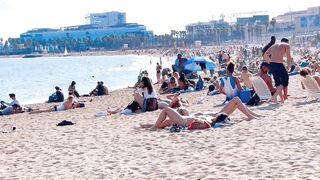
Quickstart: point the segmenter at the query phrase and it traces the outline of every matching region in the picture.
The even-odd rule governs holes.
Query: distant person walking
[[[162,66],[158,63],[157,64],[156,69],[157,83],[160,83],[161,77]]]
[[[285,38],[282,38],[280,43],[275,44],[273,45],[269,48],[267,50],[264,54],[264,59],[270,63],[269,67],[274,79],[277,90],[273,96],[271,100],[272,101],[276,102],[277,100],[277,96],[279,96],[282,103],[283,102],[288,98],[288,90],[289,78],[288,71],[293,63],[293,59],[290,53],[290,49],[289,40]],[[284,57],[286,57],[287,69],[284,65]],[[282,93],[283,90],[283,95]]]

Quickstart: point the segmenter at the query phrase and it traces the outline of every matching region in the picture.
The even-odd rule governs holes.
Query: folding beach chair
[[[310,98],[316,98],[319,102],[320,98],[320,88],[317,82],[314,78],[309,75],[305,76],[307,77],[301,77],[301,79],[300,79],[304,87],[307,92],[307,99],[306,97],[305,102]]]
[[[271,93],[267,85],[264,80],[261,77],[257,76],[253,76],[255,77],[250,77],[250,79],[253,85],[255,92],[259,97],[261,101],[267,101],[271,99],[272,97]]]

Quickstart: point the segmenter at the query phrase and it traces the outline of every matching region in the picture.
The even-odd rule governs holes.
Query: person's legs
[[[235,97],[219,112],[223,112],[229,115],[230,115],[237,109],[238,109],[247,116],[249,120],[254,119],[256,115],[257,116],[259,116],[250,110],[241,102],[240,98],[236,97]]]
[[[139,93],[135,93],[134,96],[134,101],[136,101],[139,105],[142,109],[143,108],[144,100],[143,96],[141,96],[143,95]]]
[[[283,99],[286,100],[288,99],[288,86],[287,86],[283,88]]]
[[[182,116],[177,112],[173,109],[169,107],[167,107],[163,109],[158,118],[156,122],[152,128],[150,129],[153,130],[154,130],[158,128],[163,128],[164,123],[163,123],[166,119],[167,115],[169,117],[170,121],[175,123],[179,125],[185,126],[186,124]]]
[[[273,95],[270,101],[273,102],[277,102],[277,96],[279,96],[282,103],[284,102],[283,93],[282,95],[283,87],[284,86],[280,85],[276,87],[276,91]]]
[[[32,111],[28,114],[34,114],[46,112],[52,112],[56,110],[50,109],[46,110],[38,110]]]

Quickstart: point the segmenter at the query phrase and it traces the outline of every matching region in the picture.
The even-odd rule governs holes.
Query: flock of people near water
[[[260,105],[260,99],[251,80],[252,77],[256,76],[261,78],[272,96],[268,101],[274,103],[284,103],[288,98],[288,88],[290,75],[300,74],[302,78],[312,76],[320,88],[320,78],[316,74],[320,72],[319,55],[320,52],[313,53],[307,50],[291,50],[288,38],[283,38],[276,44],[276,39],[273,35],[270,41],[264,48],[255,46],[250,50],[247,48],[233,46],[229,49],[222,50],[215,54],[210,54],[210,59],[214,61],[217,66],[216,71],[210,70],[210,75],[208,75],[205,62],[198,64],[206,77],[202,77],[199,73],[191,71],[185,68],[185,64],[188,60],[187,56],[183,57],[183,53],[197,55],[203,55],[207,53],[206,50],[190,53],[193,50],[184,51],[180,51],[174,64],[170,67],[163,68],[161,62],[156,64],[156,74],[157,82],[153,83],[147,71],[142,71],[138,77],[138,81],[134,86],[134,98],[126,107],[112,108],[107,110],[107,114],[131,114],[139,112],[162,110],[154,124],[139,124],[143,128],[148,128],[151,130],[162,129],[166,127],[183,127],[190,130],[197,129],[205,129],[213,127],[218,123],[232,123],[230,116],[237,108],[247,117],[247,121],[262,116],[248,109],[248,106]],[[217,113],[206,113],[200,112],[196,113],[192,113],[186,108],[190,105],[189,101],[180,97],[181,93],[205,90],[205,83],[208,88],[207,95],[216,95],[220,94],[225,95],[226,99],[224,103],[224,107]],[[63,104],[52,107],[54,108],[43,110],[34,110],[30,113],[36,113],[56,111],[61,111],[85,106],[85,104],[77,101],[80,96],[75,87],[76,83],[73,81],[68,89],[69,95],[66,101],[64,101],[64,96],[60,87],[55,87],[56,92],[49,97],[48,102],[63,102]],[[14,94],[10,94],[11,103],[1,102],[1,108],[0,115],[12,114],[23,110],[22,109]],[[90,92],[87,96],[97,96],[109,94],[107,89],[102,82],[98,82],[96,88]],[[159,94],[168,94],[167,99],[160,99],[154,84],[159,84]],[[291,54],[292,51],[296,54],[304,55],[302,59],[295,62]],[[237,55],[234,59],[232,55]]]
[[[12,93],[9,94],[9,96],[13,101],[9,103],[2,101],[1,102],[0,112],[0,116],[21,113],[28,111],[31,115],[32,114],[44,112],[59,111],[64,111],[69,109],[80,108],[85,107],[85,103],[79,102],[79,98],[81,97],[76,89],[76,82],[72,81],[68,88],[68,96],[66,100],[65,101],[64,95],[60,87],[59,86],[55,86],[55,90],[56,90],[53,94],[49,96],[48,101],[45,102],[48,103],[63,103],[59,105],[55,105],[51,108],[46,110],[34,109],[26,107],[23,107],[16,98],[16,95]],[[103,81],[98,81],[96,87],[88,94],[81,95],[84,97],[109,95],[107,94],[109,94],[108,88],[104,85]]]

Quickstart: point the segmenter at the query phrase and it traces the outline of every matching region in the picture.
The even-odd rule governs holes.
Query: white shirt
[[[142,88],[144,89],[140,88],[135,92],[139,93],[143,93],[144,95],[144,99],[155,98],[157,98],[157,95],[155,90],[154,88],[151,94],[148,93],[148,89],[146,88]]]
[[[14,104],[20,105],[19,101],[15,100],[10,103],[8,103],[4,102],[5,105],[9,106],[16,105]]]

